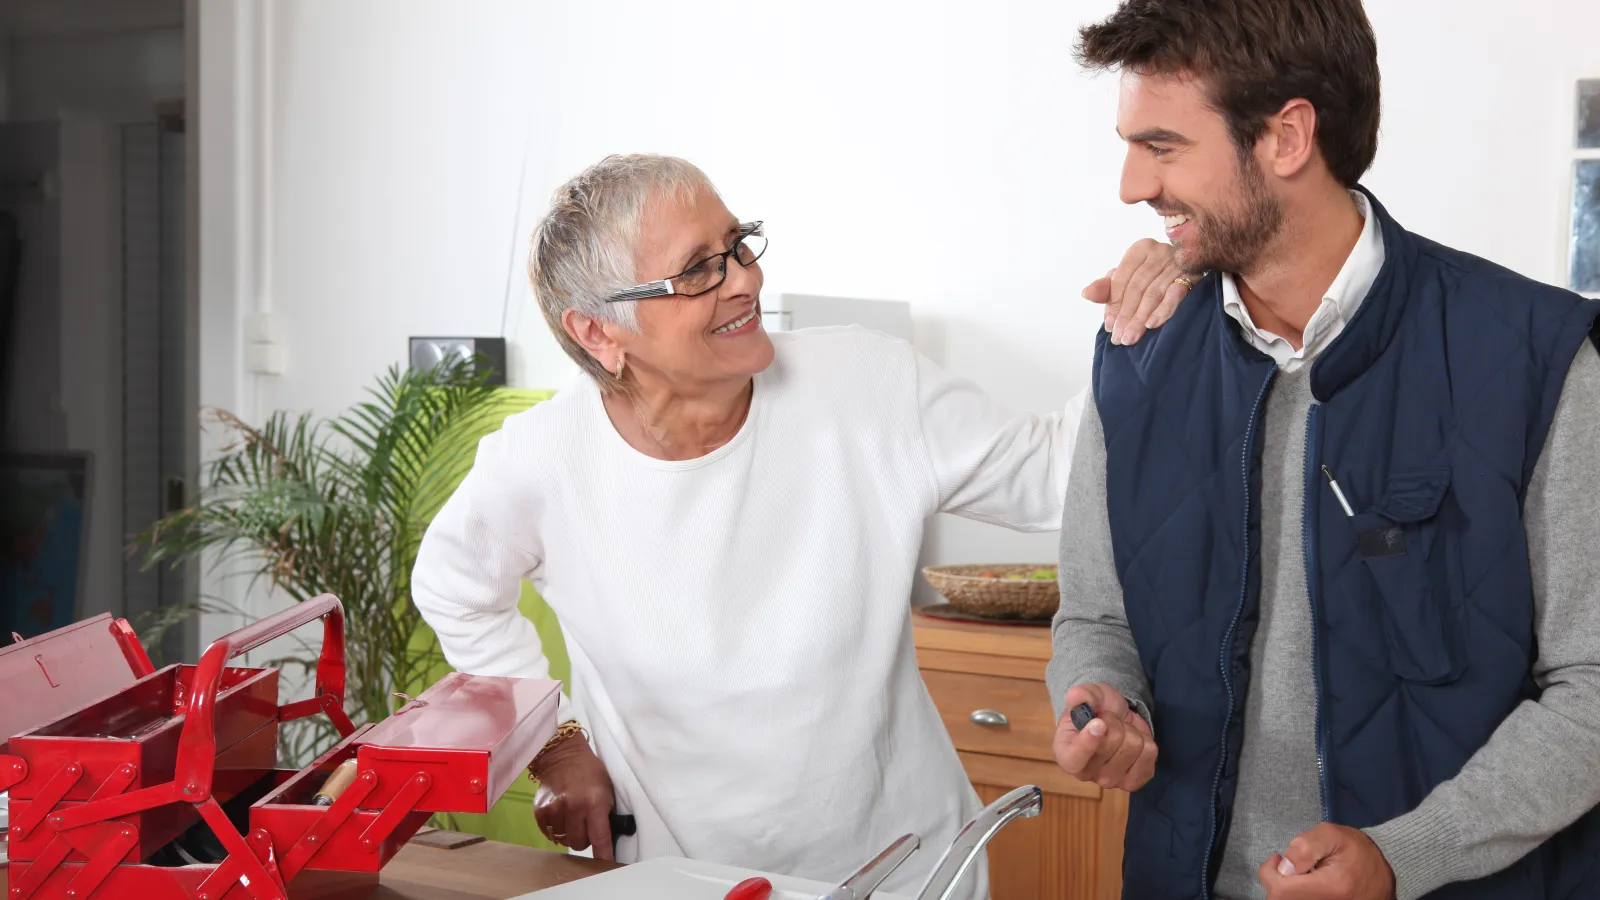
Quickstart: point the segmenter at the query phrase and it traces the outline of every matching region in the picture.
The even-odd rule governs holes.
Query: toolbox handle
[[[324,593],[223,636],[209,646],[197,664],[175,764],[174,784],[187,802],[201,802],[210,796],[216,752],[215,702],[224,668],[230,660],[320,618],[324,619],[324,637],[316,675],[317,697],[334,696],[342,713],[345,688],[344,618],[342,603],[332,593]]]

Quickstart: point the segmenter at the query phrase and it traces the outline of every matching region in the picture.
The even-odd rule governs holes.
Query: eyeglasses
[[[752,265],[764,254],[768,239],[764,236],[762,220],[739,224],[737,240],[729,250],[703,258],[678,274],[669,278],[642,284],[613,293],[606,298],[606,302],[623,302],[670,296],[695,297],[713,290],[722,284],[726,277],[728,258],[732,258],[745,267]]]

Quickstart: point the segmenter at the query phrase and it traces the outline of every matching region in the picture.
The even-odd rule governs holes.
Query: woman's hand
[[[581,851],[593,845],[595,858],[609,861],[614,860],[613,838],[610,828],[609,816],[614,806],[613,786],[605,767],[581,736],[574,736],[543,752],[534,775],[540,781],[534,802],[534,813],[541,832],[553,842]]]
[[[1119,266],[1084,289],[1083,296],[1092,302],[1105,305],[1105,326],[1114,344],[1131,345],[1137,342],[1147,329],[1159,327],[1169,319],[1190,289],[1189,285],[1176,279],[1186,275],[1175,263],[1175,251],[1172,245],[1145,238],[1131,246]]]

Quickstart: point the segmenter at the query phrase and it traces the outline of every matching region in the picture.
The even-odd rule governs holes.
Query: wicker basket
[[[1056,578],[1038,579],[1032,577],[1034,572],[1047,569],[1055,572],[1054,565],[954,565],[927,567],[923,571],[924,578],[956,609],[968,614],[993,619],[1038,621],[1052,618],[1059,606],[1059,590]],[[1024,580],[1005,580],[1006,575],[1023,575]]]

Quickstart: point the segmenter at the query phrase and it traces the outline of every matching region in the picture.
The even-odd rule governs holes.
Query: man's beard
[[[1282,204],[1270,191],[1253,158],[1240,158],[1235,182],[1237,202],[1195,218],[1194,239],[1176,245],[1176,260],[1184,271],[1196,273],[1212,270],[1234,273],[1249,272],[1281,228],[1283,220]]]

